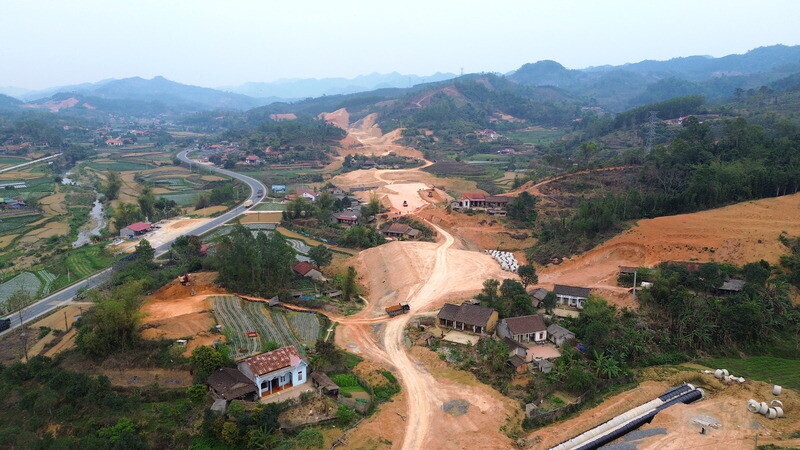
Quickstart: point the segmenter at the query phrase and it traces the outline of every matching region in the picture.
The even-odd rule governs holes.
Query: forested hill
[[[12,97],[5,95],[0,94],[0,110],[13,110],[18,109],[22,102]]]
[[[666,61],[646,61],[618,66],[604,66],[570,71],[555,61],[542,61],[524,65],[508,76],[508,79],[527,86],[556,86],[583,100],[587,104],[601,106],[612,111],[620,111],[634,107],[675,97],[695,94],[704,96],[711,100],[726,99],[732,97],[736,89],[757,88],[800,71],[800,46],[775,45],[755,49],[740,55],[730,55],[719,58],[700,56],[677,58]]]

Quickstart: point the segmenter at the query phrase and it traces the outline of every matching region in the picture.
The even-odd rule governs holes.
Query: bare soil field
[[[151,232],[144,236],[151,244],[154,248],[161,245],[185,234],[189,231],[207,222],[210,219],[200,218],[192,219],[180,218],[163,221],[159,223],[160,229]],[[119,252],[133,252],[139,241],[137,238],[120,244],[111,248],[112,251]]]
[[[220,335],[213,335],[209,332],[216,322],[207,297],[218,294],[226,294],[227,291],[213,284],[216,272],[204,272],[190,275],[191,283],[187,287],[174,280],[151,295],[146,299],[141,309],[145,316],[142,321],[142,337],[146,339],[173,339],[188,338],[192,339],[187,346],[186,354],[190,354],[192,349],[197,346],[210,344],[214,339],[225,339]]]
[[[555,283],[580,285],[619,293],[625,291],[615,285],[619,266],[653,266],[667,260],[676,260],[706,262],[722,262],[740,265],[764,259],[773,264],[777,263],[780,256],[788,251],[778,240],[779,235],[784,231],[793,236],[800,236],[800,194],[752,201],[696,213],[640,220],[635,226],[586,253],[566,260],[561,265],[550,265],[539,271],[539,282],[546,285]]]
[[[55,221],[51,221],[42,227],[37,228],[25,234],[20,241],[22,243],[34,243],[40,240],[53,236],[65,235],[69,232],[69,228],[68,224]]]
[[[340,141],[339,156],[360,154],[370,156],[379,156],[394,153],[399,156],[411,157],[424,160],[424,156],[421,151],[394,143],[402,137],[402,129],[396,129],[384,135],[376,123],[377,114],[371,114],[351,124],[349,112],[344,108],[330,113],[321,113],[319,117],[334,125],[347,131],[347,136]]]
[[[241,216],[240,217],[240,222],[244,224],[251,223],[280,223],[282,219],[282,211],[249,211]]]
[[[518,260],[523,261],[521,252],[534,245],[537,241],[527,230],[509,230],[496,218],[482,214],[470,215],[454,212],[448,214],[444,208],[437,207],[426,209],[418,215],[442,227],[452,233],[456,239],[460,241],[462,247],[467,249],[476,251],[488,249],[494,249],[519,253]]]

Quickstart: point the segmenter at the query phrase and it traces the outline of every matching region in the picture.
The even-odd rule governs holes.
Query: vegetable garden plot
[[[41,282],[37,276],[30,272],[23,272],[6,282],[0,285],[0,303],[5,302],[11,295],[20,290],[24,290],[32,297],[36,297],[41,287]]]
[[[316,341],[319,335],[320,325],[318,317],[312,313],[291,313],[289,316],[289,320],[297,338],[301,341]]]
[[[215,296],[211,298],[214,311],[215,314],[222,325],[234,353],[233,357],[238,360],[263,352],[262,339],[256,338],[248,338],[246,333],[249,331],[257,331],[256,327],[250,319],[247,313],[243,310],[240,298],[233,296]]]

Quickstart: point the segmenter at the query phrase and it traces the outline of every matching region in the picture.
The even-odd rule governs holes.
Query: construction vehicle
[[[408,206],[408,202],[407,201],[403,201],[403,207],[407,207]]]
[[[394,317],[402,314],[406,314],[410,310],[410,306],[407,304],[399,304],[393,305],[385,308],[386,313],[391,317]]]
[[[249,207],[253,206],[253,201],[249,199],[243,203],[243,207],[245,208],[249,208]]]

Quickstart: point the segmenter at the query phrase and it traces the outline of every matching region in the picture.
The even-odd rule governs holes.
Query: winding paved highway
[[[23,310],[22,315],[23,321],[27,323],[49,313],[70,301],[80,292],[94,288],[109,280],[115,268],[111,267],[83,280],[69,286],[31,305]],[[176,156],[186,164],[198,164],[205,168],[231,177],[243,182],[249,186],[251,190],[248,200],[252,201],[254,205],[261,199],[257,192],[266,193],[266,188],[264,184],[255,179],[232,171],[198,163],[190,160],[187,155],[192,150],[184,150]],[[201,235],[220,226],[245,212],[248,209],[241,204],[229,211],[187,232],[187,234]],[[160,256],[168,251],[173,241],[169,241],[155,248],[156,256]],[[12,314],[11,319],[11,328],[3,332],[0,336],[20,326],[19,314]]]

